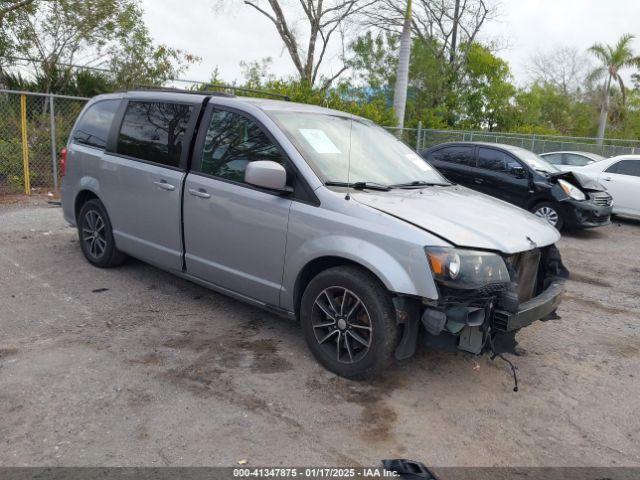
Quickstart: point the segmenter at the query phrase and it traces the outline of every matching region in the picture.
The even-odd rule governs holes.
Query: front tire
[[[86,259],[93,265],[100,268],[109,268],[118,266],[122,264],[127,257],[116,248],[110,221],[105,208],[101,201],[97,199],[91,199],[82,205],[77,220],[79,239],[82,251]]]
[[[329,269],[321,273],[311,280],[302,297],[300,316],[302,329],[307,343],[315,358],[327,369],[341,376],[351,379],[359,380],[373,377],[391,363],[398,340],[398,330],[395,319],[395,311],[390,294],[375,276],[360,268],[349,266],[342,266]]]
[[[554,227],[558,230],[562,229],[564,225],[563,219],[557,206],[550,202],[544,202],[539,204],[538,204],[532,209],[532,213],[541,218],[545,220]]]

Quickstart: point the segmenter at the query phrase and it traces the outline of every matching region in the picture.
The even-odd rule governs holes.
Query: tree
[[[575,94],[583,87],[589,68],[589,59],[577,49],[572,47],[559,47],[552,50],[544,52],[538,52],[529,59],[528,72],[534,83],[543,84],[548,84],[559,89],[564,95]]]
[[[452,70],[456,71],[465,64],[470,47],[476,40],[477,36],[485,22],[495,17],[497,13],[497,6],[490,0],[413,0],[412,17],[411,25],[414,35],[423,42],[425,46],[433,49],[433,53],[444,62],[448,63]],[[397,32],[403,27],[405,18],[404,4],[395,0],[381,0],[367,10],[368,24],[386,31]]]
[[[600,66],[591,72],[589,79],[595,81],[604,79],[604,83],[602,89],[601,109],[600,113],[597,137],[600,145],[604,138],[609,110],[612,82],[616,82],[619,84],[622,96],[622,102],[625,103],[626,95],[626,89],[624,83],[620,74],[620,70],[629,67],[640,66],[640,59],[635,56],[631,47],[631,43],[635,37],[630,34],[624,34],[614,46],[597,43],[587,50],[594,55],[600,62]]]
[[[367,8],[379,0],[300,0],[299,4],[301,9],[296,13],[293,9],[287,9],[286,15],[283,0],[266,0],[266,6],[263,0],[243,0],[244,4],[248,5],[270,20],[274,25],[287,50],[301,80],[314,86],[320,75],[320,69],[327,53],[330,44],[335,35],[344,36],[344,25]],[[294,27],[297,20],[301,15],[308,26],[308,37],[305,42],[297,35]],[[323,82],[323,87],[327,87],[347,69],[348,65],[344,65]]]
[[[508,63],[494,55],[485,47],[476,43],[468,49],[468,59],[459,89],[459,95],[461,99],[463,116],[462,123],[465,127],[486,129],[490,131],[508,128],[512,110],[510,102],[516,90],[511,82],[512,78]]]
[[[157,84],[171,77],[185,64],[196,59],[180,51],[161,45],[155,47],[143,21],[142,12],[138,5],[138,0],[94,0],[90,2],[80,2],[76,0],[41,0],[10,14],[12,21],[9,40],[16,54],[28,64],[31,76],[35,79],[40,91],[64,92],[74,87],[78,69],[96,72],[91,78],[85,75],[81,80],[100,80],[99,84],[105,85],[105,79],[120,87],[127,87],[137,84]]]
[[[405,115],[409,75],[409,71],[411,44],[411,34],[412,0],[407,0],[407,3],[403,28],[400,38],[400,46],[398,58],[398,63],[393,105],[397,120],[397,124],[398,128],[403,128]]]

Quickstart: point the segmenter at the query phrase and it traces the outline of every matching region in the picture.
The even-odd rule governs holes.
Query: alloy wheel
[[[86,247],[86,251],[95,259],[100,258],[105,252],[107,245],[105,226],[104,220],[99,212],[95,210],[88,210],[83,218],[82,233],[82,239]]]
[[[333,356],[338,362],[350,364],[357,362],[365,356],[371,347],[373,331],[371,319],[366,307],[360,298],[353,292],[343,287],[335,286],[324,289],[316,298],[313,306],[312,317],[312,325],[316,340],[328,356]]]

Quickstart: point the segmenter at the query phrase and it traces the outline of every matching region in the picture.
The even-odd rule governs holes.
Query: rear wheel
[[[564,223],[562,218],[557,207],[553,203],[549,202],[545,202],[537,205],[531,211],[537,216],[545,220],[557,229],[560,230],[562,229]]]
[[[390,294],[373,275],[360,268],[348,266],[331,268],[321,273],[310,282],[303,295],[300,314],[303,332],[308,345],[316,359],[327,369],[339,375],[353,379],[364,379],[374,376],[392,361],[394,352],[398,339],[398,331],[395,320],[395,312]]]
[[[82,205],[77,220],[80,245],[85,258],[93,265],[102,268],[107,268],[121,265],[124,261],[126,256],[116,248],[110,221],[105,208],[100,200],[96,199],[91,199]]]

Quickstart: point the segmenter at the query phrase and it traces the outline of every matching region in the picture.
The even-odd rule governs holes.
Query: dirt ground
[[[250,465],[378,466],[382,458],[412,458],[433,466],[640,466],[640,222],[620,221],[599,230],[565,235],[559,246],[573,277],[557,320],[534,324],[519,335],[524,356],[509,356],[519,368],[520,391],[515,393],[507,364],[461,353],[426,351],[388,371],[384,379],[371,383],[353,383],[324,371],[310,356],[297,325],[195,285],[134,260],[113,271],[93,268],[82,257],[74,230],[64,223],[60,208],[39,200],[0,204],[0,466],[116,465],[131,466],[235,465],[242,458]]]

